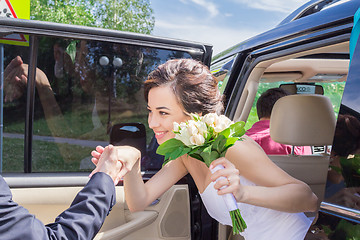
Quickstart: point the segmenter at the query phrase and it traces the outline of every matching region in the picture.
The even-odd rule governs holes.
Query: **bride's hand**
[[[223,195],[228,193],[232,193],[234,196],[237,202],[241,202],[241,201],[243,197],[244,191],[243,187],[240,182],[239,170],[235,168],[235,167],[230,161],[223,157],[216,160],[215,160],[211,163],[209,168],[212,169],[218,165],[223,165],[224,169],[222,169],[218,170],[211,175],[211,180],[216,182],[214,185],[214,187],[218,192],[219,195]],[[216,181],[219,177],[223,177],[223,178]]]
[[[140,151],[133,147],[127,146],[114,146],[110,145],[104,148],[100,146],[96,147],[96,151],[92,151],[93,161],[96,167],[90,175],[90,177],[95,173],[100,171],[109,162],[118,161],[120,165],[120,169],[114,169],[108,173],[114,179],[115,185],[127,172],[131,171],[136,162],[138,162],[141,156]],[[109,171],[109,167],[105,170]],[[115,173],[116,177],[114,177]]]
[[[105,148],[101,146],[97,146],[96,149],[91,152],[91,154],[93,158],[90,160],[95,164],[93,165],[97,165],[102,153],[103,153]]]

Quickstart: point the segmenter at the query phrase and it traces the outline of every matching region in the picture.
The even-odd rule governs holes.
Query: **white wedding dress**
[[[241,214],[247,225],[247,229],[240,234],[247,240],[267,240],[271,239],[278,240],[303,240],[311,224],[311,220],[306,217],[304,213],[289,213],[256,206],[243,203],[237,203]],[[232,225],[231,219],[222,196],[218,195],[213,186],[215,182],[211,182],[207,187],[203,193],[200,193],[202,200],[210,216],[215,219],[220,223],[224,225]],[[242,185],[255,185],[255,184],[241,176],[240,177]]]

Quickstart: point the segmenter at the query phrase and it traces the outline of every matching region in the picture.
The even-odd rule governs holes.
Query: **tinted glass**
[[[329,239],[360,239],[360,175],[360,83],[359,79],[360,69],[360,47],[357,43],[357,48],[351,63],[350,68],[341,103],[335,131],[330,160],[330,166],[328,174],[325,198],[326,203],[322,204],[322,213],[320,213],[317,224],[322,231],[326,232]]]
[[[212,73],[215,77],[217,79],[219,88],[221,93],[223,93],[225,89],[227,83],[233,66],[234,61],[237,55],[236,55],[229,57],[216,63],[211,65],[211,71]]]
[[[4,66],[5,70],[4,72],[3,107],[3,117],[2,115],[3,123],[3,136],[1,143],[3,148],[2,161],[2,172],[24,172],[24,134],[25,126],[26,104],[26,79],[15,77],[17,76],[21,76],[21,73],[27,72],[27,65],[20,66],[18,62],[14,61],[10,67],[9,64],[16,56],[20,56],[24,61],[28,61],[29,57],[29,47],[4,44],[5,45],[0,46],[4,48]]]
[[[146,127],[148,144],[153,136],[147,125],[147,110],[143,95],[142,85],[150,71],[170,58],[191,58],[189,54],[183,52],[98,41],[39,37],[39,44],[37,62],[35,109],[33,127],[32,172],[74,171],[88,171],[93,169],[90,153],[97,145],[106,146],[109,142],[109,131],[112,125],[119,123],[138,122],[143,123]],[[24,123],[25,99],[22,95],[22,102],[14,101],[7,103],[6,109],[21,107],[21,113],[13,111],[12,118],[6,120],[7,124],[6,133],[19,133],[23,135]],[[23,140],[18,143],[8,143],[7,149],[16,149],[17,162],[21,162],[24,155],[23,147],[18,146]],[[11,56],[6,57],[7,63],[17,55],[21,55],[24,63],[28,63],[27,57],[19,53],[11,52]],[[13,156],[6,156],[7,161],[14,161]],[[22,115],[22,122],[17,118],[15,114]],[[23,167],[21,163],[19,168],[22,172]],[[8,168],[4,171],[15,171]]]
[[[360,196],[357,187],[360,187],[360,93],[360,83],[359,78],[360,70],[360,59],[358,54],[354,54],[349,74],[345,88],[339,112],[331,154],[331,170],[329,174],[328,184],[326,193],[326,197],[328,201],[348,207],[360,210]],[[352,198],[346,199],[350,201],[343,201],[343,197],[341,194],[354,190]]]

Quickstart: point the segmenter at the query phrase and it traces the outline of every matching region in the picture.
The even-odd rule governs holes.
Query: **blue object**
[[[355,14],[354,17],[354,23],[350,38],[350,64],[351,62],[351,61],[353,54],[355,50],[356,44],[358,40],[360,33],[360,7]]]

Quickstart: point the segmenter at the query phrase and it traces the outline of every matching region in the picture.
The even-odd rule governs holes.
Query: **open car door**
[[[210,65],[212,46],[192,42],[168,39],[146,35],[96,28],[17,19],[1,18],[0,23],[0,33],[2,39],[13,39],[12,44],[3,44],[1,60],[5,67],[4,88],[4,101],[1,105],[4,128],[0,139],[3,152],[1,158],[2,174],[11,188],[14,201],[25,207],[45,224],[54,221],[55,217],[68,207],[76,194],[88,182],[88,175],[94,167],[91,161],[90,153],[98,145],[105,146],[118,137],[116,130],[127,130],[124,139],[127,145],[132,137],[132,127],[141,126],[139,138],[142,147],[142,170],[144,182],[161,168],[162,158],[155,153],[157,146],[153,138],[153,132],[148,128],[146,103],[143,96],[142,84],[151,70],[172,58],[193,58]],[[95,239],[212,239],[203,235],[211,235],[212,223],[203,218],[201,201],[192,179],[187,176],[169,190],[142,212],[130,213],[126,205],[122,183],[116,186],[117,202]],[[13,60],[23,62],[21,69],[27,77],[14,88],[9,77],[9,63]],[[109,136],[110,131],[114,136],[113,140]]]

